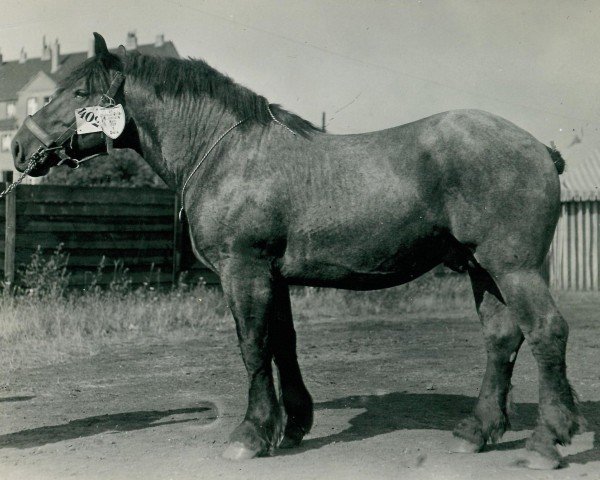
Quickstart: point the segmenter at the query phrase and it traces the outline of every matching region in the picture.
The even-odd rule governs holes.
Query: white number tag
[[[93,133],[103,131],[109,138],[116,139],[122,133],[125,127],[125,113],[121,104],[113,106],[107,107],[96,106],[84,107],[75,111],[77,131],[78,134],[82,134]]]
[[[100,124],[100,120],[98,116],[98,110],[102,107],[96,106],[87,107],[81,108],[75,111],[77,131],[78,134],[84,134],[97,132],[102,131]]]

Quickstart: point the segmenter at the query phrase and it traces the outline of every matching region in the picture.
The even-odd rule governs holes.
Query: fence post
[[[16,191],[14,190],[5,197],[5,237],[4,260],[4,279],[6,287],[10,288],[14,282],[15,272],[15,250],[16,228]],[[6,187],[13,182],[13,171],[2,171],[2,179]]]
[[[172,277],[172,282],[174,286],[177,282],[179,273],[180,273],[181,264],[182,236],[182,222],[179,218],[179,213],[181,204],[179,195],[176,193],[174,196],[175,200],[174,201],[173,230],[173,254]]]

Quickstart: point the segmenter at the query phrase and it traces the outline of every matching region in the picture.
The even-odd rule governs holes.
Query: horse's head
[[[87,60],[60,83],[59,88],[49,103],[32,116],[28,117],[15,136],[12,142],[12,151],[15,167],[21,172],[26,170],[34,156],[35,164],[28,174],[32,176],[43,176],[54,166],[64,163],[71,166],[77,166],[79,160],[95,155],[108,153],[109,143],[103,131],[78,135],[75,118],[76,112],[84,107],[102,105],[106,106],[113,102],[124,104],[123,87],[123,70],[127,55],[124,49],[117,54],[110,53],[102,36],[94,32],[95,42],[95,56]],[[135,127],[128,120],[125,130],[115,141],[115,148],[133,148],[139,151]],[[107,98],[108,91],[112,99]]]

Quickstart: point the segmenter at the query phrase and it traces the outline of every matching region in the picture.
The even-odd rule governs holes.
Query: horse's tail
[[[565,169],[566,162],[557,148],[553,142],[551,142],[551,147],[546,146],[547,149],[556,168],[559,175],[563,173]]]

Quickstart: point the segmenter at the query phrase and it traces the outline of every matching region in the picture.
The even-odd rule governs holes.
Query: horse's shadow
[[[0,403],[8,402],[12,402],[27,401],[32,399],[36,397],[34,396],[28,395],[30,396],[21,396],[5,397],[1,397],[0,399]]]
[[[437,394],[416,394],[400,392],[381,395],[351,396],[315,404],[315,410],[334,409],[365,409],[362,413],[358,414],[349,421],[350,426],[343,431],[324,437],[305,439],[299,448],[292,450],[279,450],[278,454],[293,454],[322,447],[335,442],[346,442],[357,441],[400,430],[422,429],[453,430],[457,423],[472,411],[476,402],[475,398],[459,395]],[[587,430],[594,432],[594,444],[592,449],[569,456],[567,460],[572,463],[584,463],[600,460],[600,402],[581,402],[580,409],[588,423]],[[534,429],[538,412],[538,404],[526,403],[514,404],[510,417],[512,430],[517,431]],[[507,450],[525,447],[525,439],[486,446],[487,450]]]
[[[160,411],[138,411],[103,415],[74,420],[64,424],[27,429],[12,433],[0,435],[0,448],[14,448],[25,449],[77,438],[90,436],[110,432],[133,431],[153,427],[191,422],[199,422],[210,423],[218,417],[217,409],[214,404],[206,402],[200,406]],[[178,419],[173,417],[186,414],[186,418]]]
[[[324,437],[305,439],[299,448],[288,450],[279,450],[276,455],[289,455],[320,448],[333,443],[357,441],[400,430],[429,429],[451,431],[458,422],[472,411],[476,398],[459,395],[437,394],[415,394],[400,392],[382,395],[351,396],[315,404],[315,410],[340,409],[361,409],[365,410],[349,420],[350,426],[343,431]],[[158,411],[138,411],[90,417],[74,420],[64,424],[28,429],[0,436],[0,448],[30,448],[52,443],[109,432],[132,431],[164,425],[194,422],[210,423],[217,418],[217,407],[207,402],[195,407]],[[581,402],[580,409],[588,423],[588,430],[594,433],[593,448],[567,457],[568,463],[584,463],[600,460],[600,402]],[[519,403],[514,406],[511,416],[512,431],[533,430],[537,417],[537,404]],[[485,447],[489,450],[505,450],[523,448],[526,440],[515,440]],[[187,415],[182,419],[172,418],[179,415]]]

